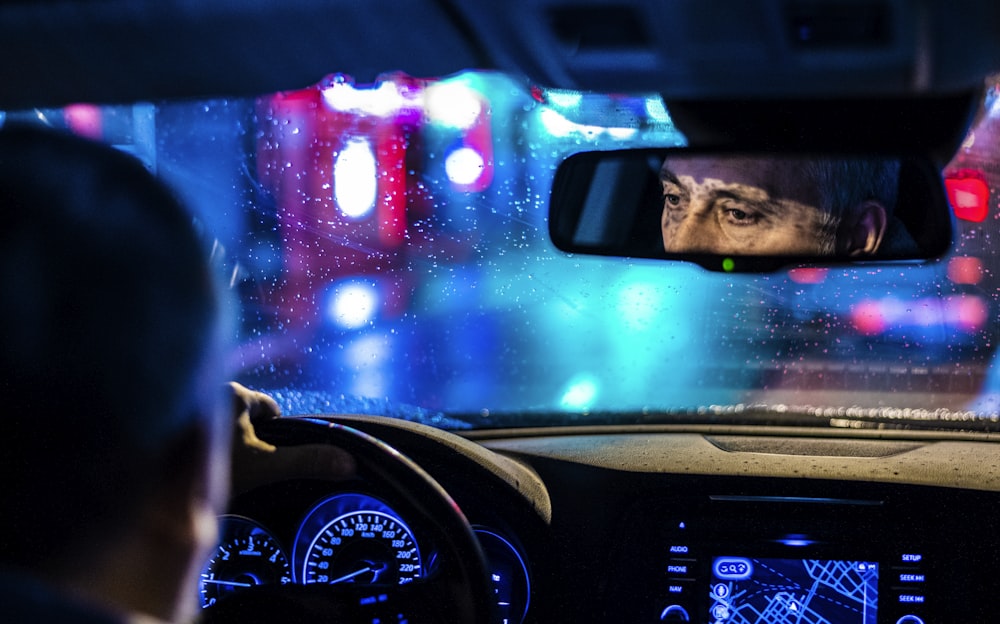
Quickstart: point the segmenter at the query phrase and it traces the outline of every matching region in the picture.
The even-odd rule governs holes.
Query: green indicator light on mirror
[[[722,267],[723,271],[728,272],[732,272],[735,267],[735,261],[731,258],[724,258],[722,261]]]

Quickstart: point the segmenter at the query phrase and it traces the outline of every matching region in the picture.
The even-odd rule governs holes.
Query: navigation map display
[[[752,558],[733,556],[713,558],[710,591],[709,621],[713,624],[775,624],[784,623],[809,624],[876,624],[877,607],[878,564],[866,561]]]

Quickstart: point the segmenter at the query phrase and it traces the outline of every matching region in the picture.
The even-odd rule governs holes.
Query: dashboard
[[[998,520],[1000,497],[1000,440],[989,434],[708,426],[607,429],[517,430],[470,432],[465,437],[408,422],[374,417],[336,418],[385,441],[421,466],[451,495],[473,527],[486,557],[494,599],[494,622],[697,622],[701,623],[826,622],[842,624],[910,624],[991,620],[994,610],[988,597],[1000,591]],[[435,575],[439,548],[422,520],[407,516],[387,488],[373,480],[286,478],[235,495],[225,520],[223,542],[203,574],[199,592],[204,604],[241,589],[241,584],[380,583],[419,585],[424,577]]]

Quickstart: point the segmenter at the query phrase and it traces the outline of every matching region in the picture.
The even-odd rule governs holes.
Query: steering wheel
[[[210,624],[242,623],[250,621],[371,622],[418,624],[428,622],[481,624],[493,621],[493,602],[488,570],[483,553],[470,525],[446,491],[418,465],[379,439],[347,426],[318,419],[284,417],[257,424],[257,437],[279,447],[307,444],[330,444],[354,456],[358,477],[386,487],[402,514],[414,519],[423,526],[427,538],[438,546],[438,560],[433,573],[414,582],[403,585],[369,585],[346,583],[331,585],[308,584],[263,585],[248,588],[204,610],[203,622]]]

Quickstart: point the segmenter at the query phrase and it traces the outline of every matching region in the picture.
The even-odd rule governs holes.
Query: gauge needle
[[[366,573],[372,571],[372,567],[368,566],[367,567],[351,573],[330,581],[330,584],[335,584],[352,579],[358,576]]]
[[[227,586],[247,588],[254,586],[249,583],[245,583],[233,581],[220,580],[208,579],[202,579],[202,582],[208,584],[227,585]]]
[[[378,583],[380,575],[387,569],[388,565],[385,563],[381,563],[380,565],[370,561],[366,561],[372,568],[373,576],[372,583]],[[378,566],[377,568],[374,566]]]

